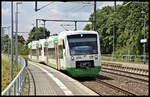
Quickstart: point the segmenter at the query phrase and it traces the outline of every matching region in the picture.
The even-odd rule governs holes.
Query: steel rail
[[[117,73],[115,73],[112,71],[113,72],[102,70],[101,71],[103,72],[113,74],[121,76],[130,78],[136,80],[142,81],[145,82],[149,82],[149,80],[138,78],[126,75]],[[128,72],[123,72],[126,73]],[[107,70],[107,69],[106,68],[106,70]],[[135,74],[135,76],[136,76],[136,75]]]
[[[133,96],[134,96],[138,95],[127,90],[116,86],[103,81],[102,81],[98,78],[96,78],[96,82],[100,83],[106,86],[116,90],[123,93],[124,94],[130,96],[128,95]]]
[[[130,74],[142,76],[149,77],[149,75],[146,75],[137,73],[126,71],[124,71],[116,69],[108,68],[106,66],[101,68],[104,69],[115,71],[126,73],[129,73]],[[142,70],[142,69],[141,68],[141,70]],[[143,70],[144,70],[144,69],[143,68]]]

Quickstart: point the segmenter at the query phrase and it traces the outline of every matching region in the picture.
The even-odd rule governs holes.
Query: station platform
[[[148,70],[149,69],[149,65],[144,64],[140,64],[128,63],[121,62],[107,61],[102,61],[102,64],[108,64],[121,65],[123,67],[128,67],[135,68]]]
[[[67,75],[63,74],[63,73],[52,68],[42,64],[36,63],[29,61],[28,60],[28,64],[27,68],[29,73],[30,82],[29,95],[55,95],[53,96],[61,95],[65,96],[66,95],[84,95],[88,96],[90,95],[94,96],[98,96],[98,94],[89,89],[77,81],[71,78]]]

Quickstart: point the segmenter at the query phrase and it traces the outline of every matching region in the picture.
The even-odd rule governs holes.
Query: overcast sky
[[[42,8],[41,7],[46,5],[49,4],[48,6],[42,9],[37,12],[35,12],[35,2],[30,2],[24,1],[19,6],[18,25],[18,31],[21,32],[30,32],[30,31],[35,24],[35,20],[40,18],[47,19],[60,19],[79,20],[88,20],[90,15],[93,11],[94,3],[93,1],[90,1],[91,4],[86,4],[88,3],[84,1],[78,2],[58,2],[54,1],[46,2],[38,2],[38,8]],[[2,26],[10,26],[11,24],[11,3],[7,1],[2,1],[2,22]],[[66,29],[70,30],[74,30],[74,23],[58,22],[46,22],[46,27],[51,33],[52,34],[58,33],[65,30],[64,28],[59,25],[64,24],[69,24],[73,26],[65,26]],[[97,9],[100,9],[105,6],[114,6],[114,2],[112,1],[108,1],[104,2],[100,1],[97,1]],[[82,30],[87,23],[77,23],[77,28],[78,30]],[[14,4],[14,21],[15,21],[16,3],[15,1]],[[28,34],[22,34],[25,39],[29,38],[28,37]],[[43,22],[39,22],[39,26],[43,26]],[[124,2],[117,2],[117,4],[121,4]],[[15,30],[15,23],[14,25],[14,32]]]

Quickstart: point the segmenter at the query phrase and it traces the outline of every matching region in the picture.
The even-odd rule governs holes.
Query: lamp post
[[[15,55],[16,59],[15,57],[16,61],[16,71],[18,71],[18,12],[19,14],[18,9],[18,4],[22,4],[22,2],[16,2],[16,29],[15,36],[16,50],[16,57]]]
[[[96,31],[96,1],[94,1],[94,29],[92,30]]]
[[[47,21],[43,20],[44,24],[44,36],[46,40],[45,28],[45,22]]]
[[[112,20],[113,24],[113,54],[112,58],[114,61],[114,52],[115,40],[115,22],[116,21]],[[116,13],[116,1],[114,1],[114,13]]]
[[[144,40],[145,38],[145,21],[146,15],[144,11],[141,11],[142,14],[144,14]],[[143,48],[144,60],[144,65],[146,60],[145,55],[145,41],[143,46],[144,50]]]
[[[115,39],[114,32],[115,31],[114,24],[114,20],[112,20],[113,24],[113,54],[112,58],[114,61],[114,37]]]
[[[16,49],[16,53],[15,57],[16,61],[16,71],[18,71],[18,12],[19,14],[18,9],[18,4],[22,4],[22,2],[16,2],[16,28],[15,37],[15,41],[16,47],[15,45]],[[16,95],[16,82],[14,85],[14,95]],[[17,88],[18,90],[19,87],[19,81],[18,79]]]
[[[11,77],[11,81],[13,81],[13,1],[11,1],[11,71],[10,69]],[[9,96],[11,92],[11,91],[10,89],[9,92]]]

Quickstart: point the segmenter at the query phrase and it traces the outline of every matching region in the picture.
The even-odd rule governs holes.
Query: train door
[[[29,58],[32,62],[32,48],[29,48]]]
[[[39,48],[40,47],[36,46],[36,50],[37,60],[37,64],[39,61]]]
[[[44,47],[44,54],[46,54],[46,63],[48,66],[48,45]]]
[[[62,68],[65,67],[65,53],[66,55],[65,50],[64,39],[58,46],[58,54],[59,58],[58,56],[59,62],[58,60],[60,69],[64,69]]]
[[[56,41],[55,43],[55,51],[56,63],[56,69],[59,70],[58,63],[58,45]]]
[[[66,64],[66,56],[65,43],[63,39],[63,45],[62,50],[63,48],[62,59],[63,59],[62,62],[62,66],[65,67],[66,67],[65,64],[66,66],[65,62]]]

